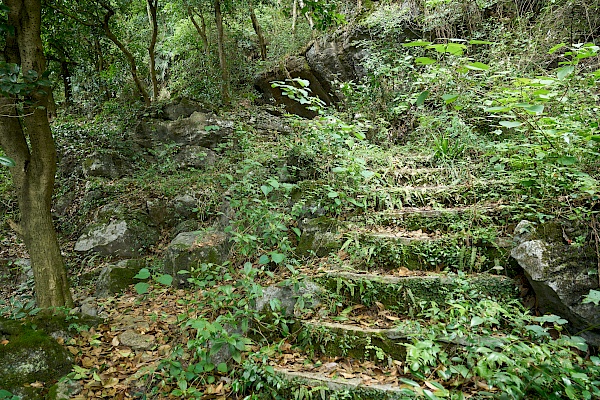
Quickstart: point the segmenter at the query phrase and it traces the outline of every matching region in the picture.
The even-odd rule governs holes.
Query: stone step
[[[378,302],[382,304],[388,309],[403,315],[413,315],[422,310],[422,302],[426,306],[432,302],[442,305],[448,300],[453,298],[457,292],[474,291],[484,297],[490,297],[500,301],[506,301],[517,298],[518,294],[517,287],[513,280],[504,276],[487,274],[468,275],[463,277],[446,274],[423,273],[410,275],[410,271],[406,271],[407,276],[400,276],[344,271],[337,271],[331,270],[316,276],[314,280],[330,291],[345,298],[346,304],[360,304],[370,307]]]
[[[497,201],[510,196],[512,187],[509,183],[504,181],[475,180],[467,183],[452,185],[429,185],[413,186],[409,185],[399,186],[381,186],[377,188],[369,188],[369,192],[357,197],[360,202],[367,202],[367,208],[378,210],[401,209],[405,207],[416,207],[440,205],[446,206],[471,205],[486,201]]]
[[[414,391],[407,389],[402,389],[398,385],[384,384],[365,384],[361,378],[345,378],[341,376],[331,377],[318,373],[302,371],[294,371],[284,368],[278,367],[274,367],[275,373],[283,382],[280,392],[284,396],[291,396],[291,393],[310,393],[303,398],[328,399],[333,398],[338,399],[347,398],[355,400],[398,400],[410,398],[414,398]]]
[[[390,365],[393,360],[402,361],[406,358],[406,344],[413,343],[413,338],[419,339],[427,335],[418,324],[410,320],[399,321],[393,328],[377,328],[318,320],[300,321],[301,327],[298,342],[301,348],[308,348],[323,356],[348,358],[356,360],[367,360]],[[507,337],[498,332],[494,337],[479,336],[476,340],[468,342],[463,338],[455,337],[437,338],[437,340],[453,348],[461,346],[483,346],[493,348],[501,348],[505,343]]]
[[[460,232],[445,234],[440,232],[428,233],[421,230],[412,231],[398,229],[379,232],[365,231],[345,232],[342,247],[353,262],[366,269],[379,268],[390,270],[403,267],[411,270],[438,271],[448,268],[452,270],[482,272],[501,267],[511,270],[515,267],[509,256],[512,241],[506,237],[494,238],[496,232],[484,230],[478,233],[472,231],[473,236]]]
[[[354,216],[347,221],[346,227],[355,229],[368,226],[383,227],[397,227],[409,230],[425,230],[429,232],[440,231],[445,233],[454,230],[467,230],[476,227],[495,225],[505,226],[503,215],[505,208],[501,203],[484,203],[464,206],[446,207],[433,207],[429,206],[419,207],[404,207],[400,209],[393,209],[375,213],[365,213]]]

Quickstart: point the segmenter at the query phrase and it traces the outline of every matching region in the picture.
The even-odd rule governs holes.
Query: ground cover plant
[[[217,3],[171,1],[163,4],[154,68],[147,61],[150,27],[134,28],[150,21],[144,1],[121,4],[113,10],[115,34],[125,39],[143,76],[156,72],[162,93],[146,94],[150,106],[140,104],[126,56],[107,46],[106,36],[84,48],[73,48],[59,36],[43,38],[52,48],[51,67],[63,66],[56,97],[63,106],[51,127],[62,159],[54,196],[56,225],[78,305],[96,294],[87,278],[113,262],[112,257],[75,253],[72,248],[83,229],[116,204],[147,213],[149,199],[169,202],[190,191],[195,202],[183,227],[159,229],[160,240],[144,248],[144,265],[126,292],[95,300],[104,322],[92,327],[66,311],[71,333],[60,341],[75,358],[73,371],[61,380],[73,399],[118,398],[358,399],[362,398],[435,399],[496,398],[590,399],[600,397],[600,358],[577,332],[569,332],[566,319],[539,313],[530,289],[521,269],[508,255],[514,228],[523,218],[537,224],[560,219],[583,225],[587,231],[576,237],[564,236],[571,249],[598,248],[600,70],[596,3],[583,4],[580,12],[564,2],[543,5],[497,2],[469,4],[460,1],[395,3],[295,2],[289,5],[224,3],[226,66],[219,51]],[[311,119],[286,114],[283,108],[255,104],[254,72],[286,63],[281,60],[321,34],[339,35],[356,27],[373,31],[381,40],[360,36],[354,44],[368,55],[362,61],[363,79],[334,83],[340,102],[330,105],[315,96],[309,80],[292,76],[272,83],[283,95],[315,112]],[[233,126],[228,137],[210,150],[216,161],[197,167],[181,168],[178,155],[185,145],[174,143],[151,149],[136,148],[129,139],[142,121],[159,120],[175,96],[191,97]],[[0,151],[0,258],[9,260],[0,273],[8,278],[0,300],[0,316],[35,324],[38,313],[27,268],[13,261],[27,252],[9,225],[19,217],[9,172],[15,161]],[[185,271],[185,288],[175,287],[180,277],[165,273],[163,255],[178,232],[223,230],[231,247],[224,263],[202,262]],[[45,19],[74,18],[80,35],[93,37],[105,5],[91,1],[89,11],[54,1]],[[131,171],[110,178],[85,176],[76,167],[95,154],[118,154],[131,161]],[[247,14],[252,9],[270,40],[266,59],[258,61],[258,32]],[[153,344],[138,348],[123,343],[122,333],[132,328]],[[286,129],[259,129],[256,121],[264,110]],[[264,295],[280,288],[293,292],[293,306]],[[330,385],[316,376],[358,383],[352,387]],[[597,291],[592,290],[583,301],[598,305]],[[53,382],[31,384],[47,394]],[[555,22],[569,14],[569,28]],[[0,386],[0,399],[15,397]],[[218,125],[206,125],[204,131],[225,129]],[[56,205],[70,198],[60,213]],[[394,392],[376,391],[388,384]],[[315,281],[322,291],[309,292]]]

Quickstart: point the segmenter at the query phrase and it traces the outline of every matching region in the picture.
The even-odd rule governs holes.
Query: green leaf
[[[139,295],[147,293],[150,285],[148,283],[144,282],[138,282],[134,287],[134,288]]]
[[[519,103],[515,104],[515,106],[516,107],[522,108],[528,112],[537,114],[542,113],[544,109],[544,105],[533,105],[526,103]]]
[[[0,165],[8,167],[14,167],[16,166],[15,162],[11,158],[3,156],[0,156]]]
[[[510,111],[510,108],[506,106],[495,106],[493,107],[485,108],[484,111],[486,112],[493,113],[497,113]]]
[[[485,322],[485,319],[481,317],[476,316],[472,318],[470,325],[472,327],[480,325]]]
[[[495,44],[494,42],[481,40],[471,40],[470,39],[469,44],[474,45],[488,45]]]
[[[360,172],[360,173],[363,178],[368,179],[375,175],[375,172],[368,170],[364,170]]]
[[[160,274],[156,279],[157,282],[161,284],[166,286],[170,286],[171,285],[173,281],[173,277],[171,275],[167,274]]]
[[[466,47],[464,44],[456,43],[450,43],[446,44],[441,44],[429,45],[428,48],[431,48],[436,50],[437,52],[442,53],[448,53],[454,55],[462,55]]]
[[[556,45],[549,49],[548,54],[552,54],[558,50],[566,46],[566,43],[560,43]]]
[[[444,99],[445,104],[450,104],[458,99],[459,95],[460,94],[445,94],[443,95],[442,96],[443,101]]]
[[[348,170],[347,168],[343,167],[334,167],[332,170],[332,172],[336,173],[347,172]]]
[[[518,121],[506,121],[504,120],[499,122],[500,125],[505,127],[508,128],[513,128],[518,127],[522,125],[522,123]]]
[[[415,388],[420,388],[420,385],[416,382],[412,380],[405,378],[399,378],[399,381],[410,386],[417,387]]]
[[[327,193],[328,198],[335,198],[339,196],[339,193],[335,191],[330,191],[329,193],[328,191],[328,195]]]
[[[569,156],[562,156],[564,157],[560,157],[557,159],[557,163],[564,166],[568,166],[576,164],[578,162],[577,158]]]
[[[487,65],[483,63],[479,62],[473,62],[475,63],[470,63],[465,66],[467,69],[472,70],[481,71],[485,71],[489,70],[490,67]]]
[[[259,264],[264,265],[268,264],[270,261],[270,257],[267,255],[263,254],[259,259]]]
[[[134,279],[146,279],[150,277],[151,276],[150,271],[146,268],[142,268],[134,277]]]
[[[285,255],[280,253],[272,252],[271,255],[271,259],[275,264],[279,264],[285,259]]]
[[[420,65],[429,65],[434,64],[438,61],[437,60],[427,57],[419,57],[415,59],[415,64]]]
[[[585,294],[583,301],[581,302],[585,304],[588,303],[593,303],[598,306],[599,304],[600,306],[600,291],[596,290],[590,290],[590,291],[586,296]]]
[[[269,193],[273,191],[273,187],[269,185],[262,185],[260,188],[264,195],[267,196],[268,196]]]
[[[217,371],[221,373],[227,373],[228,369],[227,364],[223,362],[217,365]]]
[[[424,104],[425,101],[428,97],[430,93],[428,90],[425,90],[419,95],[416,101],[416,106],[418,107]]]
[[[423,41],[421,40],[411,42],[402,44],[403,47],[423,47],[428,46],[432,44],[432,42]]]
[[[575,68],[573,65],[567,65],[563,67],[558,69],[557,72],[557,76],[559,80],[563,80],[566,77],[574,72]]]
[[[302,233],[300,229],[296,227],[293,227],[291,228],[294,233],[299,237],[300,237]]]

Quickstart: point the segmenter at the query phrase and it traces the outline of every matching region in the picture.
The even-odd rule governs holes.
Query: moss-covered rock
[[[115,265],[109,265],[103,268],[96,283],[96,295],[99,297],[104,297],[118,293],[124,290],[130,285],[134,283],[134,277],[140,270],[146,266],[146,261],[143,259],[131,259],[127,260],[123,260]]]
[[[164,273],[169,274],[174,278],[174,284],[178,286],[185,286],[190,272],[194,270],[198,270],[201,264],[221,264],[227,260],[231,245],[229,239],[225,233],[208,230],[203,231],[184,232],[177,235],[175,239],[171,242],[165,253]],[[185,274],[181,274],[180,271],[189,271]]]
[[[53,382],[70,371],[73,361],[69,353],[54,339],[43,331],[34,329],[30,326],[24,325],[17,321],[0,318],[0,338],[7,341],[7,344],[0,346],[0,388],[7,390],[15,394],[23,394],[30,398],[35,398],[36,394],[31,392],[31,388],[25,389],[24,385],[38,381],[43,382]]]

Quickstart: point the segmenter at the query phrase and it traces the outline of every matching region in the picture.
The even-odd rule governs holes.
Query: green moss
[[[7,338],[8,342],[5,346],[0,346],[0,364],[4,367],[0,369],[0,381],[7,390],[15,392],[22,389],[24,384],[36,381],[51,382],[68,373],[71,368],[71,359],[67,351],[52,338],[42,331],[31,328],[16,321],[12,321],[0,318],[0,334]]]

